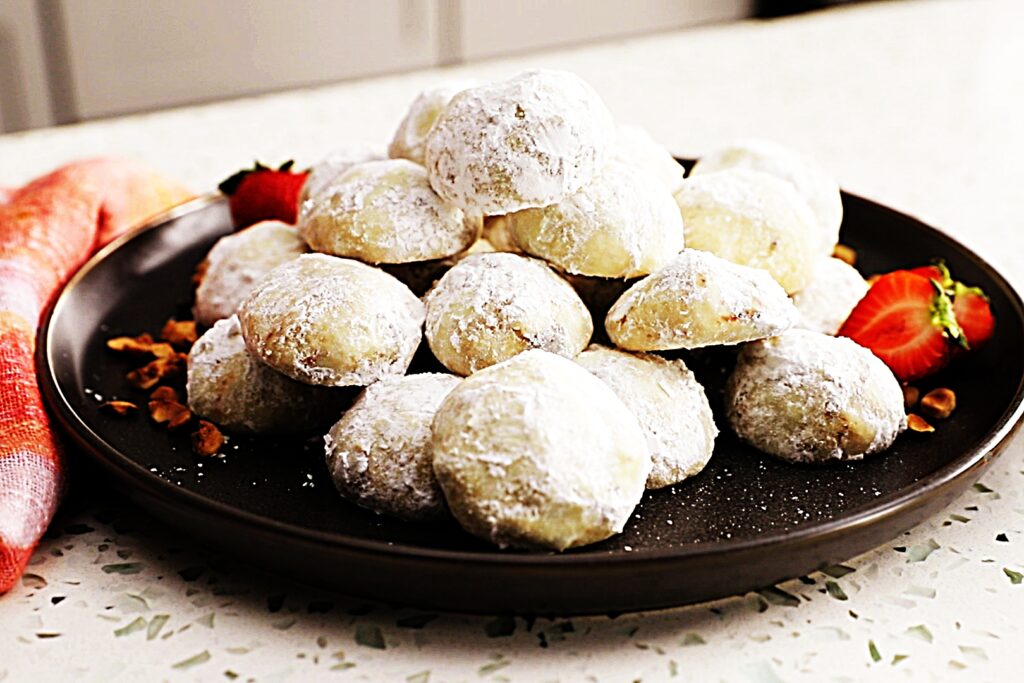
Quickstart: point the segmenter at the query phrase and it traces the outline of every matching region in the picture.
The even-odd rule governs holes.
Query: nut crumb
[[[833,257],[838,259],[846,263],[851,266],[855,266],[857,261],[857,252],[849,246],[841,244],[837,244],[834,248]]]
[[[207,457],[217,454],[224,443],[224,437],[217,427],[211,423],[205,420],[200,420],[198,428],[191,436],[192,448],[196,455]]]
[[[160,337],[167,342],[177,347],[189,348],[198,338],[197,330],[195,321],[188,320],[180,321],[170,319],[164,325],[161,332]]]
[[[108,401],[100,405],[100,409],[121,416],[125,416],[132,414],[138,410],[138,406],[132,402],[116,400]]]
[[[187,354],[173,352],[165,357],[160,357],[144,366],[132,371],[127,374],[126,378],[129,384],[138,389],[147,390],[154,387],[163,379],[174,376],[180,373],[184,367],[187,360]],[[165,344],[169,349],[171,345]]]
[[[918,388],[910,385],[906,385],[902,387],[905,411],[911,411],[918,403],[920,392]]]
[[[151,393],[150,398],[153,401],[164,401],[179,402],[179,396],[176,390],[168,386],[159,386]]]
[[[922,433],[930,433],[935,431],[935,428],[919,415],[911,413],[907,416],[908,420],[908,428],[912,431]]]
[[[947,419],[956,408],[956,394],[950,389],[944,388],[937,388],[929,392],[921,399],[920,404],[921,411],[927,416],[934,419],[941,420]]]
[[[157,400],[148,402],[148,406],[151,418],[158,423],[173,423],[179,425],[183,424],[191,418],[191,414],[188,408],[182,404],[175,401]]]

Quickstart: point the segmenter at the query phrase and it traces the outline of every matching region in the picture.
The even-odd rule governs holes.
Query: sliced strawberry
[[[907,271],[915,273],[936,281],[946,293],[952,293],[954,284],[951,277],[949,269],[942,260],[936,260],[932,265],[914,268]]]
[[[956,320],[959,325],[970,348],[977,349],[984,345],[993,335],[995,327],[995,321],[988,298],[979,287],[968,287],[957,281],[954,286],[954,298],[953,309]]]
[[[938,283],[923,275],[906,271],[896,271],[880,277],[854,309],[840,330],[839,335],[848,337],[869,349],[889,366],[901,381],[915,380],[938,371],[948,363],[953,354],[954,345],[963,343],[963,336],[954,316],[951,301]]]
[[[253,168],[240,171],[223,181],[218,187],[228,197],[233,222],[237,230],[264,220],[278,220],[293,224],[297,222],[299,196],[309,172],[292,172],[293,162],[289,161],[274,170],[257,162]]]

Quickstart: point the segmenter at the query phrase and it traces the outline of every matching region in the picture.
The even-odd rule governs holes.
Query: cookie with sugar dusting
[[[580,189],[596,175],[610,156],[615,130],[610,112],[593,89],[576,75],[562,71],[538,70],[524,72],[507,80],[464,90],[453,97],[428,134],[425,159],[432,187],[446,200],[484,215],[499,215],[522,209],[555,203]]]
[[[435,122],[452,98],[460,91],[477,84],[473,82],[454,82],[444,84],[424,90],[414,99],[398,127],[388,148],[388,155],[392,158],[404,158],[425,166],[425,147],[427,135]]]
[[[502,546],[559,550],[594,543],[620,532],[642,496],[651,461],[644,435],[632,413],[606,384],[570,360],[534,349],[468,377],[445,398],[435,416],[432,431],[434,471],[453,515],[468,532]]]
[[[371,263],[409,263],[443,258],[466,250],[479,236],[481,219],[476,216],[468,217],[461,209],[442,200],[431,188],[424,168],[402,158],[358,164],[336,178],[321,191],[305,202],[298,228],[299,233],[314,251],[362,260]]]
[[[444,497],[434,475],[432,462],[431,425],[436,411],[442,401],[462,380],[452,375],[429,373],[386,378],[367,387],[351,407],[325,436],[327,466],[337,490],[347,500],[376,512],[414,521],[436,519],[447,515]]]
[[[743,265],[766,269],[790,293],[797,292],[809,283],[816,260],[820,258],[819,243],[814,216],[806,202],[789,183],[765,173],[743,169],[736,169],[692,176],[685,181],[675,195],[686,227],[687,246],[711,252],[725,259]]]
[[[542,258],[568,273],[609,278],[630,278],[648,274],[671,261],[684,247],[684,227],[680,212],[671,194],[650,171],[613,161],[606,165],[599,174],[580,190],[559,202],[545,207],[525,209],[506,216],[514,242],[526,252]]]
[[[700,158],[694,168],[691,175],[699,175],[728,169],[743,168],[767,173],[790,183],[808,204],[816,218],[817,237],[823,254],[830,255],[838,241],[843,212],[840,190],[837,182],[813,159],[773,141],[757,139],[737,141],[712,151]]]
[[[619,125],[616,132],[616,138],[612,159],[634,167],[645,169],[655,177],[671,192],[675,192],[682,183],[685,171],[682,165],[674,159],[672,155],[652,138],[646,129],[636,125]]]
[[[294,380],[276,371],[252,356],[245,347],[236,316],[217,321],[191,348],[188,358],[187,385],[188,404],[192,412],[215,423],[227,431],[263,434],[305,431],[329,424],[352,398],[351,393],[343,389],[311,386]]]
[[[870,351],[849,339],[794,329],[774,338],[752,343],[742,350],[726,388],[726,414],[731,425],[740,437],[762,451],[791,462],[828,462],[857,459],[887,449],[906,425],[901,387],[889,368]]]
[[[300,217],[303,204],[310,197],[320,193],[329,183],[353,166],[364,162],[382,160],[387,158],[386,150],[380,144],[364,142],[351,142],[335,150],[311,168],[300,194]]]
[[[250,352],[274,369],[305,383],[329,386],[364,386],[388,376],[405,374],[421,340],[424,312],[422,303],[405,285],[386,273],[357,261],[321,254],[307,254],[276,268],[260,281],[240,307],[238,313],[241,331]]]
[[[815,267],[811,281],[806,287],[791,297],[800,315],[795,327],[806,329],[832,335],[836,334],[853,309],[868,291],[868,285],[859,272],[853,267],[837,258],[827,257],[819,259]]]
[[[646,482],[647,489],[656,489],[677,483],[700,472],[710,460],[718,432],[705,391],[682,360],[668,360],[656,355],[631,353],[594,344],[577,356],[576,362],[609,385],[635,416],[646,437],[653,465]]]
[[[589,312],[572,287],[541,261],[513,254],[497,252],[468,256],[449,270],[424,297],[426,312],[425,334],[431,351],[442,364],[456,374],[468,375],[530,349],[542,349],[572,359],[589,343],[594,325]]]
[[[204,327],[210,327],[217,321],[232,316],[256,283],[276,266],[294,259],[307,251],[307,247],[293,226],[277,221],[263,221],[238,232],[223,237],[216,242],[206,258],[201,281],[196,291],[193,311],[197,322]]]
[[[668,265],[636,283],[613,304],[605,319],[605,327],[611,341],[621,348],[639,351],[687,349],[718,345],[730,345],[776,335],[792,326],[797,317],[797,311],[781,286],[764,270],[741,266],[697,249],[685,249]]]

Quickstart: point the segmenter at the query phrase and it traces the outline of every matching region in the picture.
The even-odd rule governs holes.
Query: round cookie
[[[414,521],[436,519],[446,514],[443,494],[434,476],[432,464],[431,424],[439,404],[461,381],[453,375],[431,373],[386,378],[367,387],[352,406],[325,436],[327,466],[338,491],[347,500],[376,512]]]
[[[440,114],[454,96],[475,83],[448,83],[422,91],[413,101],[397,129],[388,149],[389,157],[407,159],[421,165],[425,165],[425,146],[427,135]]]
[[[683,220],[672,196],[649,171],[611,161],[593,180],[577,192],[558,203],[540,208],[525,209],[506,216],[514,242],[526,252],[542,258],[569,273],[610,278],[629,278],[648,274],[671,261],[683,248],[684,236]]]
[[[644,128],[634,125],[619,125],[616,132],[616,138],[612,159],[637,168],[645,169],[652,174],[671,192],[675,192],[681,185],[685,171],[682,165],[673,158],[666,149],[657,143]]]
[[[630,353],[594,344],[577,356],[576,362],[609,385],[635,416],[646,437],[653,465],[646,482],[647,489],[656,489],[677,483],[700,472],[711,458],[718,432],[705,391],[682,360],[668,360],[656,355]]]
[[[238,317],[247,348],[263,362],[295,379],[306,383],[329,386],[366,385],[390,375],[404,374],[419,344],[424,316],[423,305],[408,288],[392,276],[357,261],[320,254],[306,254],[273,270],[257,285],[239,308]]]
[[[426,164],[432,186],[441,197],[462,207],[488,215],[499,215],[526,208],[553,204],[580,189],[595,176],[610,156],[614,135],[612,116],[593,89],[578,77],[564,71],[538,70],[525,72],[505,81],[466,89],[454,96],[429,132],[426,145]]]
[[[317,195],[342,173],[357,164],[386,159],[387,155],[383,147],[377,144],[364,142],[355,142],[346,145],[336,150],[311,168],[300,194],[300,216],[303,203],[312,196]]]
[[[752,139],[738,141],[704,155],[696,164],[691,175],[699,175],[728,169],[743,168],[767,173],[790,183],[805,200],[814,214],[818,240],[823,254],[830,256],[838,242],[843,213],[842,201],[838,184],[812,159],[772,141]]]
[[[583,303],[570,286],[541,261],[513,254],[498,252],[468,256],[451,268],[425,296],[426,316],[425,332],[431,351],[442,364],[456,374],[468,375],[530,349],[542,349],[570,358],[575,356],[589,343],[593,330],[592,318]]]
[[[902,391],[899,383],[886,365],[872,353],[851,340],[804,330],[791,330],[779,336],[744,346],[726,388],[726,411],[729,422],[740,437],[762,451],[791,462],[824,462],[861,459],[865,455],[887,449],[906,426]]]
[[[204,327],[210,327],[217,321],[231,316],[258,281],[275,267],[291,260],[306,252],[307,248],[294,227],[279,221],[264,221],[219,239],[208,254],[202,268],[202,278],[196,291],[193,311],[197,322]]]
[[[605,328],[612,342],[622,348],[638,351],[689,349],[717,345],[730,345],[776,335],[792,326],[797,318],[797,311],[779,284],[764,270],[742,266],[696,249],[685,249],[668,265],[630,287],[612,306],[605,319]]]
[[[443,258],[466,250],[479,236],[481,219],[475,215],[468,218],[462,210],[441,200],[432,190],[422,167],[403,158],[358,164],[336,178],[323,190],[305,201],[298,232],[314,251],[358,259],[371,263],[409,263]]]
[[[790,294],[799,291],[810,281],[814,265],[820,256],[814,217],[807,205],[789,183],[762,172],[739,169],[699,175],[687,179],[675,194],[686,228],[687,246],[711,252],[727,260],[743,265],[766,269]]]
[[[828,257],[819,259],[813,273],[810,283],[793,297],[793,301],[800,315],[795,327],[819,332],[830,335],[836,334],[853,309],[868,291],[868,284],[855,268],[836,258]]]
[[[502,546],[559,550],[594,543],[620,532],[641,498],[651,462],[644,435],[631,412],[607,385],[573,362],[545,351],[532,350],[479,372],[463,381],[442,403],[433,421],[433,468],[453,515],[467,531]]]
[[[342,389],[317,387],[295,381],[276,371],[250,355],[245,346],[236,316],[218,321],[198,339],[191,349],[188,357],[187,386],[188,405],[192,412],[215,423],[227,431],[263,434],[304,431],[320,427],[334,418],[351,397]]]

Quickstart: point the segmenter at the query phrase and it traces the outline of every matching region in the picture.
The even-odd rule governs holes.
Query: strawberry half
[[[235,228],[240,229],[265,220],[279,220],[294,225],[297,221],[299,197],[309,172],[292,172],[293,161],[288,161],[277,169],[273,169],[256,162],[253,168],[239,171],[219,184],[220,191],[228,196],[230,210]]]
[[[951,358],[956,344],[964,345],[963,335],[954,315],[951,300],[938,283],[923,275],[906,271],[895,271],[879,278],[853,310],[838,334],[850,338],[870,350],[888,365],[900,381],[912,381],[936,372],[945,366]]]
[[[988,298],[979,287],[968,287],[959,282],[955,282],[954,289],[953,309],[956,320],[960,327],[968,345],[972,349],[977,349],[981,347],[994,335],[995,321]]]

